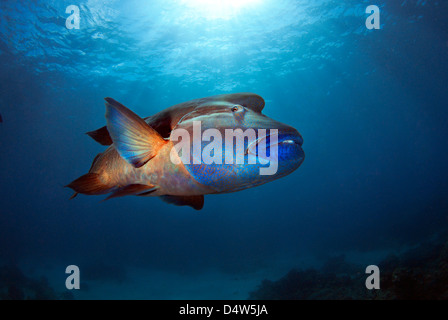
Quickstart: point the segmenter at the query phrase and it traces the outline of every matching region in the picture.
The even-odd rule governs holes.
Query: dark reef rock
[[[71,300],[74,298],[72,292],[66,292],[61,294],[57,293],[54,289],[49,286],[47,279],[43,277],[37,280],[28,277],[16,266],[4,266],[0,268],[0,300],[55,300],[66,299]]]
[[[379,264],[380,272],[380,290],[368,290],[365,286],[365,281],[368,275],[365,274],[365,267],[357,266],[346,261],[344,256],[338,256],[329,259],[320,270],[311,269],[302,271],[294,269],[277,281],[264,280],[255,291],[251,292],[249,296],[249,300],[315,300],[321,299],[330,300],[343,300],[354,299],[358,300],[373,299],[384,300],[388,299],[395,300],[425,300],[448,299],[448,242],[444,243],[440,242],[436,243],[426,243],[405,252],[402,256],[390,255]]]
[[[264,280],[256,291],[250,293],[249,300],[325,300],[329,299],[342,300],[348,300],[357,299],[362,293],[357,288],[365,288],[364,284],[365,279],[360,272],[355,272],[353,277],[346,274],[337,274],[333,272],[323,272],[319,270],[311,269],[302,271],[298,270],[291,270],[288,274],[277,281]],[[366,292],[364,298],[371,298],[370,292]],[[335,260],[331,259],[330,264],[333,265]],[[342,262],[346,265],[345,258]],[[355,266],[350,266],[351,270]],[[324,267],[329,267],[329,264]]]

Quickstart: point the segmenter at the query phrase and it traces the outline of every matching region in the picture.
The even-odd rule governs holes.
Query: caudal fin
[[[72,189],[77,193],[89,195],[98,195],[108,193],[111,188],[109,186],[102,184],[99,174],[95,173],[88,173],[75,180],[66,186]]]

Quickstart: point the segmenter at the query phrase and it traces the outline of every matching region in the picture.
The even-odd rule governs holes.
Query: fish
[[[204,195],[230,193],[258,186],[285,176],[293,172],[303,163],[305,155],[302,148],[303,138],[296,129],[266,116],[262,112],[265,106],[265,100],[255,93],[235,93],[217,95],[193,100],[174,105],[146,118],[142,118],[128,108],[112,98],[105,98],[106,112],[106,126],[86,133],[101,145],[107,146],[106,150],[95,157],[88,173],[66,185],[75,192],[71,199],[79,194],[90,195],[108,195],[105,200],[126,196],[160,197],[165,202],[179,206],[188,206],[199,211],[204,207]]]
[[[3,123],[3,120],[1,114],[0,115],[0,123]]]

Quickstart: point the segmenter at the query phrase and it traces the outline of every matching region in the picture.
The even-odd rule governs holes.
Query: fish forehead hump
[[[192,100],[182,103],[174,105],[158,113],[153,116],[159,118],[166,117],[175,120],[171,122],[177,122],[184,116],[197,108],[208,107],[206,106],[210,103],[222,102],[232,104],[238,104],[250,109],[259,113],[263,110],[265,103],[264,99],[260,96],[256,94],[252,93],[236,93],[232,94],[226,94],[218,95],[197,99]]]
[[[264,99],[260,96],[256,94],[252,93],[236,93],[232,94],[225,94],[214,96],[207,98],[208,102],[221,101],[233,104],[238,104],[243,106],[256,112],[261,113],[265,105]]]
[[[209,111],[207,107],[211,105],[215,105],[220,102],[223,102],[223,105],[238,104],[250,109],[260,114],[265,105],[264,99],[259,95],[252,93],[235,93],[233,94],[223,94],[192,100],[178,104],[172,106],[157,113],[152,116],[145,118],[145,121],[161,134],[165,138],[169,136],[172,130],[176,128],[180,121],[189,118],[185,116],[194,111],[198,111],[202,108],[201,113],[214,112],[212,107]]]

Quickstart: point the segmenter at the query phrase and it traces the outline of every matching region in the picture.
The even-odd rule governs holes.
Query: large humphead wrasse
[[[298,131],[292,127],[274,120],[262,114],[265,103],[262,97],[251,93],[238,93],[221,95],[198,99],[172,106],[150,117],[143,119],[118,102],[110,98],[106,98],[106,114],[107,126],[88,133],[94,139],[103,145],[109,145],[108,149],[96,156],[89,172],[67,185],[75,191],[72,198],[79,193],[90,195],[110,194],[107,199],[129,195],[146,196],[160,196],[164,201],[178,205],[188,205],[198,210],[203,208],[205,194],[228,193],[260,185],[287,175],[299,167],[304,159],[304,153],[301,147],[303,140]]]

